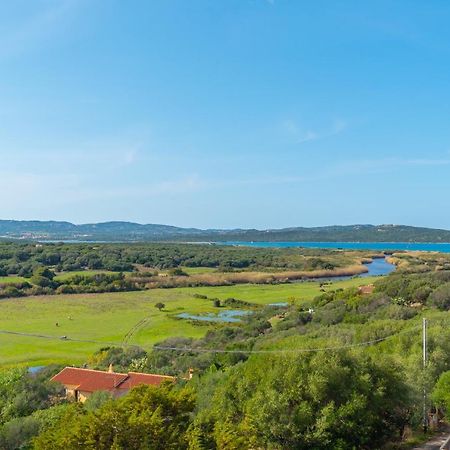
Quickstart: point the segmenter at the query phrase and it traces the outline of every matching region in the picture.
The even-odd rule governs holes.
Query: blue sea
[[[372,250],[383,251],[405,250],[410,251],[432,251],[437,252],[450,253],[450,243],[410,243],[406,242],[402,243],[394,242],[253,242],[231,241],[225,242],[217,242],[217,244],[228,245],[242,246],[284,248],[291,247],[319,248],[334,249]]]

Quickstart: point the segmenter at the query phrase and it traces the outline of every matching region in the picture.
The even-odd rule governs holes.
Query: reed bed
[[[331,269],[330,270],[324,269],[309,271],[301,271],[261,272],[232,272],[212,273],[196,274],[189,276],[183,276],[149,277],[144,279],[140,278],[138,282],[145,283],[147,288],[176,287],[215,286],[231,285],[236,284],[269,284],[286,283],[290,281],[301,280],[308,280],[320,278],[327,278],[358,275],[368,272],[368,268],[361,264],[354,264],[346,267]]]

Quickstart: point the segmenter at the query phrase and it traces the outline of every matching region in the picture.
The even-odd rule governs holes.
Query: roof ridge
[[[119,375],[126,376],[129,374],[114,372],[110,372],[103,370],[90,369],[86,368],[81,368],[69,366],[66,366],[65,368],[60,371],[60,373],[66,369],[73,369],[83,371],[94,372],[108,374]]]
[[[132,372],[128,372],[128,375],[133,374],[149,376],[154,376],[168,378],[175,378],[174,376],[166,375],[156,374],[152,374],[140,372],[134,372],[130,371]]]
[[[116,389],[117,389],[130,378],[128,373],[125,378],[122,379],[117,382],[114,383],[113,388]]]

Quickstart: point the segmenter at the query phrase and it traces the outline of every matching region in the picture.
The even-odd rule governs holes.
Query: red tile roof
[[[149,374],[130,372],[127,379],[122,383],[120,384],[119,389],[131,389],[141,384],[152,385],[159,385],[165,381],[172,381],[176,378],[169,376],[159,375],[153,374]]]
[[[66,367],[51,379],[75,390],[87,392],[104,391],[127,390],[131,389],[136,386],[141,384],[152,385],[159,385],[164,381],[173,381],[175,377],[130,372],[129,374],[123,374],[103,371]]]

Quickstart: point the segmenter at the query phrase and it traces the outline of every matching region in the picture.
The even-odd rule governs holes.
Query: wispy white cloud
[[[142,162],[147,162],[152,159],[150,133],[149,128],[124,129],[107,136],[98,136],[87,139],[60,140],[31,143],[18,143],[7,139],[2,140],[0,135],[0,169],[7,168],[12,171],[23,166],[22,160],[26,160],[29,166],[34,168],[38,173],[82,173],[86,176],[90,173],[111,172],[136,165]]]
[[[17,205],[19,201],[26,205],[24,209],[30,218],[34,214],[41,214],[40,210],[51,212],[52,217],[59,217],[60,211],[64,211],[66,216],[71,207],[78,207],[84,205],[104,205],[114,201],[118,206],[131,205],[138,201],[148,205],[148,201],[155,202],[164,201],[164,199],[183,197],[204,188],[204,184],[197,174],[193,174],[178,178],[162,180],[148,183],[142,183],[135,186],[125,186],[105,185],[94,183],[78,175],[56,174],[49,175],[26,171],[13,173],[0,171],[0,191],[9,194],[2,197],[2,217],[17,217]]]
[[[341,178],[356,175],[366,175],[384,173],[394,170],[398,170],[403,167],[420,166],[429,167],[446,165],[450,165],[450,159],[423,159],[381,158],[379,159],[354,159],[327,166],[322,166],[315,171],[310,171],[302,175],[293,175],[288,173],[281,175],[268,175],[250,178],[204,181],[203,187],[214,188],[219,188],[235,186],[257,186],[264,185],[295,184],[312,183],[335,178]]]
[[[348,122],[342,119],[335,119],[329,127],[321,130],[316,130],[302,127],[295,121],[291,119],[287,119],[282,124],[283,131],[293,139],[297,144],[301,144],[329,137],[340,134],[348,128]]]
[[[151,183],[144,183],[134,186],[96,186],[94,190],[88,186],[82,187],[71,195],[71,200],[76,202],[87,201],[91,202],[97,200],[99,201],[112,199],[132,201],[138,199],[144,201],[148,199],[171,196],[183,196],[190,193],[198,191],[206,186],[197,174],[191,174],[175,179],[165,179]]]
[[[51,38],[56,30],[66,31],[67,20],[71,18],[82,2],[81,0],[56,0],[52,2],[46,2],[45,7],[27,16],[21,21],[8,28],[4,28],[0,35],[0,58],[5,58],[21,54],[31,49],[35,48],[41,43]]]
[[[340,133],[346,130],[348,126],[348,122],[342,119],[335,119],[333,122],[329,135],[332,135]]]

